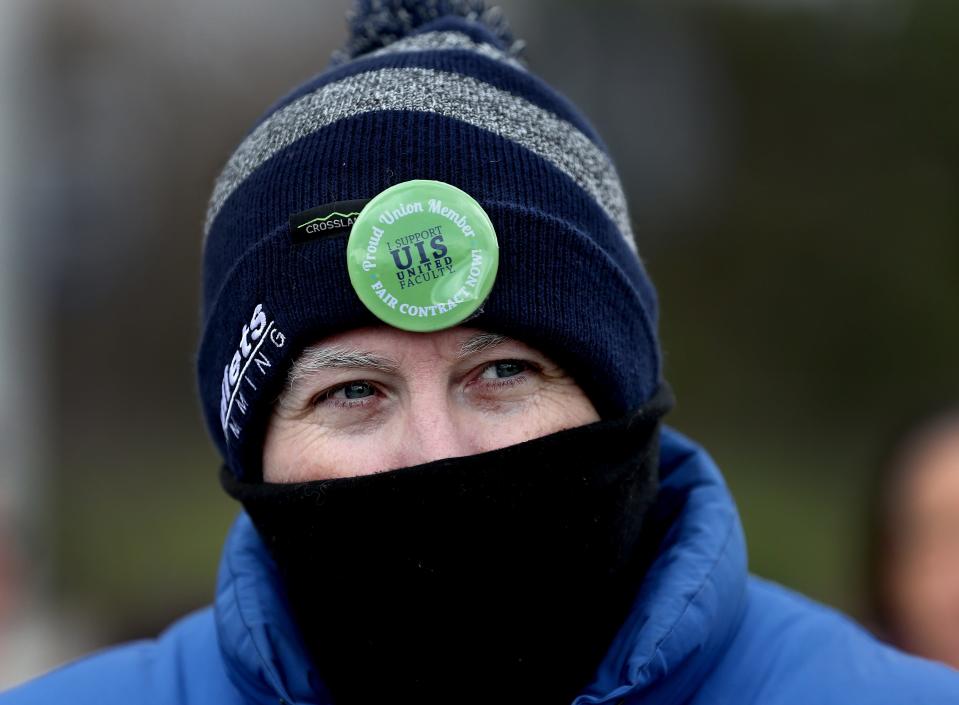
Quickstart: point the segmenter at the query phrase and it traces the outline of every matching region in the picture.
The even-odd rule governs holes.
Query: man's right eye
[[[311,403],[312,408],[324,404],[342,407],[365,406],[372,402],[377,393],[377,388],[373,383],[361,380],[346,383],[329,389],[315,396]]]

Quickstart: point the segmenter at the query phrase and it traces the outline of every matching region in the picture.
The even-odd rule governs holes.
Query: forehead
[[[291,388],[296,380],[324,370],[347,369],[366,369],[389,373],[418,369],[427,373],[468,360],[481,353],[496,350],[506,355],[525,355],[538,358],[544,362],[550,361],[546,355],[517,340],[476,328],[462,326],[428,333],[419,333],[404,331],[387,326],[378,326],[356,329],[332,335],[306,347],[293,362],[287,377]]]
[[[386,326],[376,326],[356,329],[331,335],[309,346],[301,353],[300,360],[309,357],[316,358],[318,353],[333,351],[339,353],[346,351],[372,355],[398,363],[406,359],[449,358],[455,359],[509,343],[513,347],[533,349],[519,341],[478,328],[462,326],[426,333],[409,332]]]
[[[420,350],[431,349],[442,350],[460,348],[469,340],[491,336],[490,332],[471,327],[459,326],[439,331],[421,333],[405,331],[385,325],[359,328],[334,334],[314,343],[313,347],[341,347],[370,350],[398,350],[411,349]]]

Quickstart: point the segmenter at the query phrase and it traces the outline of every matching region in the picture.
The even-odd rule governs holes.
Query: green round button
[[[447,183],[431,180],[412,180],[397,184],[379,193],[362,209],[351,229],[347,250],[347,263],[351,283],[361,301],[379,318],[389,325],[409,331],[424,332],[444,329],[459,324],[480,307],[491,291],[498,270],[498,243],[493,225],[480,204],[467,193]]]

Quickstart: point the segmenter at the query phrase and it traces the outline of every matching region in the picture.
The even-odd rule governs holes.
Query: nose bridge
[[[415,465],[443,458],[467,455],[473,452],[468,425],[460,423],[446,388],[442,385],[431,384],[412,390],[405,426],[406,441],[404,445],[406,465]]]

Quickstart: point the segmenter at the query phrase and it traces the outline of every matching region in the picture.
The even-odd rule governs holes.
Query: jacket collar
[[[274,705],[278,702],[294,705],[326,705],[326,701],[318,698],[312,684],[320,685],[300,641],[283,594],[276,568],[248,515],[242,511],[229,532],[219,567],[214,613],[220,651],[231,681],[250,702]]]
[[[664,540],[642,584],[632,610],[600,666],[593,684],[574,701],[574,705],[617,703],[636,699],[646,703],[686,702],[721,655],[738,626],[744,612],[747,571],[745,540],[736,507],[717,466],[703,448],[667,425],[662,426],[660,468],[661,486],[654,519],[668,525]]]
[[[737,511],[718,469],[704,449],[667,425],[662,426],[660,461],[661,486],[653,519],[667,527],[662,545],[642,584],[633,607],[598,670],[594,682],[574,701],[574,705],[611,704],[642,697],[644,703],[685,701],[719,657],[741,619],[745,599],[746,569],[745,542]],[[329,701],[306,657],[285,603],[276,569],[248,516],[242,512],[229,533],[219,570],[215,612],[220,650],[233,683],[254,702],[275,704],[278,697],[292,705],[326,705]]]

